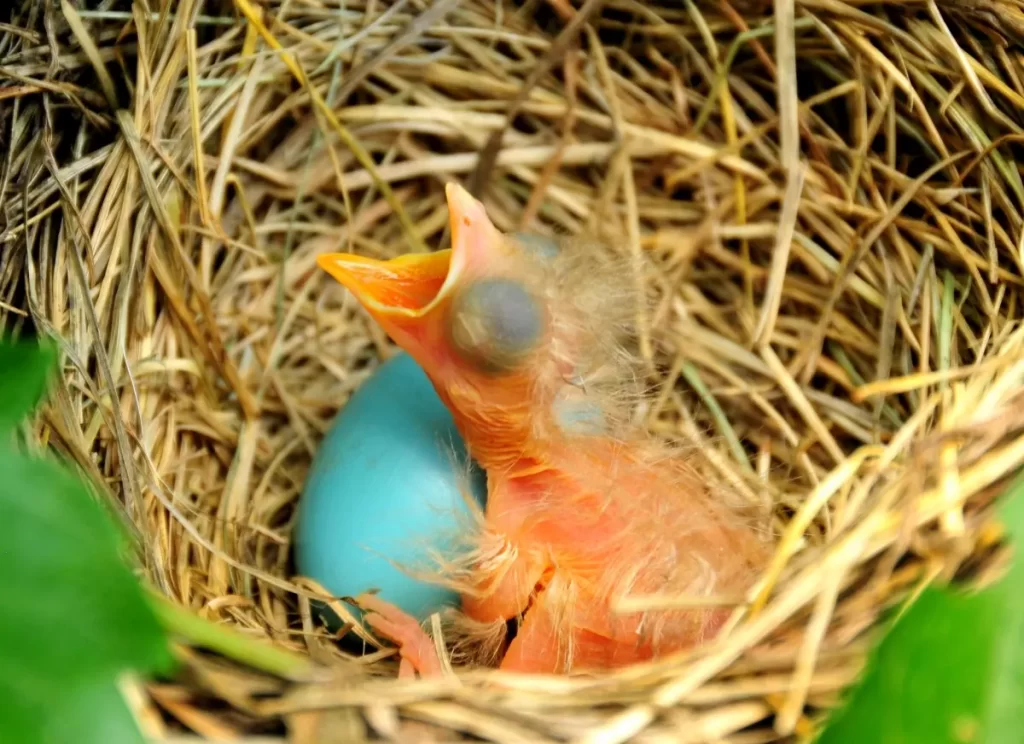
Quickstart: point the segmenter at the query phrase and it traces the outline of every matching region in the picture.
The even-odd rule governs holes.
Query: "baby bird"
[[[623,259],[566,242],[561,246],[526,236],[505,235],[492,224],[483,205],[457,184],[446,186],[453,246],[449,250],[378,260],[350,254],[320,255],[318,265],[351,291],[392,340],[418,361],[451,413],[471,455],[488,475],[488,496],[483,528],[475,535],[470,580],[461,582],[462,611],[472,623],[496,625],[520,617],[518,631],[499,662],[502,670],[532,673],[572,673],[598,671],[654,658],[710,640],[730,614],[720,606],[621,613],[614,605],[627,595],[743,595],[756,580],[770,556],[770,544],[724,489],[712,489],[684,455],[655,440],[630,417],[640,391],[633,357],[624,350],[636,308],[629,265]],[[400,676],[439,674],[441,668],[432,642],[415,620],[378,598],[363,595],[358,602],[370,611],[366,621],[400,647]]]

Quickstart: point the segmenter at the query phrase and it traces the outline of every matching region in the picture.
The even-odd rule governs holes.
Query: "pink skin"
[[[401,658],[399,672],[399,679],[413,679],[418,671],[423,677],[435,677],[441,675],[441,665],[436,653],[432,640],[414,619],[395,606],[372,594],[362,594],[355,598],[360,607],[369,611],[364,617],[366,623],[380,635],[396,644]]]
[[[710,570],[724,593],[744,590],[768,555],[758,537],[720,506],[684,464],[642,457],[646,443],[591,439],[584,445],[555,434],[538,436],[534,423],[550,402],[538,399],[536,382],[561,370],[532,364],[495,380],[469,368],[448,343],[444,324],[453,289],[463,282],[510,265],[503,238],[489,220],[482,205],[457,186],[448,187],[453,237],[452,251],[405,256],[385,262],[344,254],[321,255],[318,264],[354,293],[391,338],[421,364],[454,417],[475,459],[488,471],[487,532],[508,543],[516,564],[501,567],[500,580],[488,587],[496,573],[482,569],[479,581],[485,596],[463,596],[463,612],[483,623],[523,616],[519,631],[500,664],[502,670],[544,674],[603,669],[638,662],[701,642],[718,631],[726,613],[663,613],[661,617],[617,616],[610,606],[609,594],[625,583],[640,594],[658,591],[664,570],[675,571],[677,586],[688,586]],[[363,594],[357,599],[372,630],[399,646],[401,679],[439,676],[443,669],[433,642],[416,619],[379,597]],[[650,560],[651,556],[681,556],[675,569]],[[563,646],[572,649],[571,663],[562,657]],[[627,499],[609,499],[607,494],[627,494]],[[634,567],[651,567],[633,577]]]

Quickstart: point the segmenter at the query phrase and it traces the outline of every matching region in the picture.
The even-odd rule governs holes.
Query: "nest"
[[[362,2],[102,2],[97,10],[28,0],[0,25],[0,245],[0,312],[7,331],[34,330],[61,338],[64,378],[39,423],[41,438],[103,484],[138,536],[140,571],[179,617],[200,616],[240,631],[245,643],[180,643],[181,672],[174,679],[139,683],[138,711],[154,737],[188,730],[209,738],[259,734],[294,741],[423,740],[776,742],[809,733],[856,678],[881,618],[931,580],[987,580],[1004,553],[992,506],[1024,458],[1024,418],[1021,414],[1024,188],[1017,162],[1024,120],[1024,4],[994,0],[705,2]],[[771,505],[780,537],[776,558],[728,633],[691,652],[595,678],[522,679],[487,670],[413,682],[393,680],[393,650],[364,633],[370,654],[346,652],[310,608],[322,591],[291,568],[293,510],[318,441],[350,394],[392,348],[351,297],[314,266],[317,254],[342,248],[381,257],[439,246],[446,240],[445,181],[485,186],[485,203],[500,228],[598,236],[651,266],[636,276],[657,300],[637,328],[658,388],[643,414],[653,432],[697,445],[750,500]]]

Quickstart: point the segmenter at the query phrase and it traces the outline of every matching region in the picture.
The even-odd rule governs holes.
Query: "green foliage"
[[[1024,559],[1018,548],[1009,572],[996,585],[971,595],[949,589],[929,588],[894,625],[873,654],[861,682],[843,708],[835,713],[818,744],[1005,744],[1021,742],[1024,733]],[[1017,544],[1024,533],[1024,479],[1011,489],[1002,513],[1011,536]]]
[[[36,459],[14,449],[10,429],[31,412],[43,393],[56,356],[49,349],[32,344],[0,342],[0,542],[4,563],[0,578],[3,611],[0,615],[0,742],[136,742],[142,739],[115,684],[122,673],[130,670],[149,673],[170,671],[173,662],[166,639],[141,587],[122,557],[120,533],[102,506],[92,498],[80,479],[50,459]]]
[[[53,348],[25,341],[13,342],[0,339],[0,411],[0,435],[18,424],[33,411],[43,395],[56,358]]]

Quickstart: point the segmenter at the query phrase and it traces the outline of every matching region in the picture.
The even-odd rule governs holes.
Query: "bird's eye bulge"
[[[452,346],[460,357],[481,371],[496,374],[513,371],[525,364],[543,340],[546,320],[542,301],[521,282],[511,278],[498,277],[477,280],[460,289],[454,296],[450,307],[447,326]]]
[[[534,233],[524,232],[517,232],[510,235],[510,239],[516,243],[518,247],[534,257],[547,261],[553,260],[559,255],[560,249],[557,241],[548,237]]]

